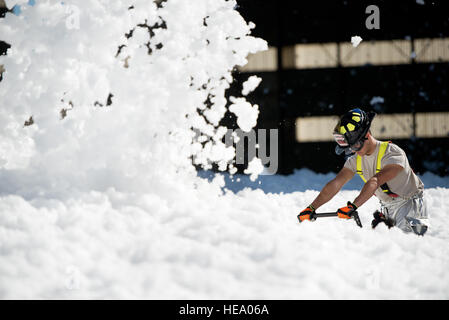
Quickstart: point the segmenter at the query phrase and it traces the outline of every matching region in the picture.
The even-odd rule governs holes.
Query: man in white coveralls
[[[387,141],[383,142],[375,139],[371,134],[370,127],[375,115],[374,112],[366,113],[360,109],[356,108],[344,114],[336,126],[333,134],[337,144],[336,152],[349,154],[353,153],[346,161],[343,167],[336,177],[327,183],[312,203],[298,215],[299,221],[309,220],[314,221],[316,217],[315,210],[332,199],[349,180],[357,173],[365,183],[360,193],[352,202],[348,201],[346,206],[338,209],[337,214],[339,218],[350,219],[355,211],[374,195],[380,200],[381,210],[375,212],[371,227],[375,228],[380,222],[384,222],[389,228],[395,226],[406,232],[412,232],[422,236],[427,230],[427,209],[423,197],[424,184],[415,174],[411,168],[405,153],[399,146]]]

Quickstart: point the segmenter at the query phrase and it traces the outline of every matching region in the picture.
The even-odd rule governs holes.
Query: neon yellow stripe
[[[381,161],[386,151],[386,149],[389,143],[387,140],[386,142],[382,142],[380,146],[378,155],[377,160],[376,173],[380,171],[381,169]]]
[[[363,175],[362,166],[362,160],[360,156],[358,154],[357,157],[357,165],[356,163],[357,169],[357,174],[359,174],[359,175],[364,182],[366,183],[366,180]]]
[[[377,158],[376,173],[380,171],[381,169],[381,161],[386,151],[386,149],[389,143],[388,141],[384,142],[381,142]],[[362,166],[362,159],[358,154],[357,156],[356,163],[356,167],[357,173],[366,184],[366,180],[367,181],[363,175]],[[383,191],[386,192],[388,191]]]

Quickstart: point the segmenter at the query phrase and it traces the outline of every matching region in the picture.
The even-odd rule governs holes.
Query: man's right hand
[[[316,220],[316,216],[315,209],[311,205],[307,207],[307,208],[300,212],[301,213],[297,216],[300,223],[301,222],[307,220],[314,221]]]

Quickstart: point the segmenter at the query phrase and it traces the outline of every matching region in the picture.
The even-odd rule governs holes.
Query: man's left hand
[[[342,208],[338,209],[337,213],[339,218],[348,219],[350,219],[351,218],[353,213],[357,210],[357,206],[349,201],[348,200],[347,206]]]

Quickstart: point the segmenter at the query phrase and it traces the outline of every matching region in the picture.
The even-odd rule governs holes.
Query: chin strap
[[[349,156],[354,154],[355,152],[350,149],[349,147],[344,147],[346,148],[340,147],[338,144],[335,149],[335,153],[338,155],[340,155],[344,153],[345,153],[345,156]]]

